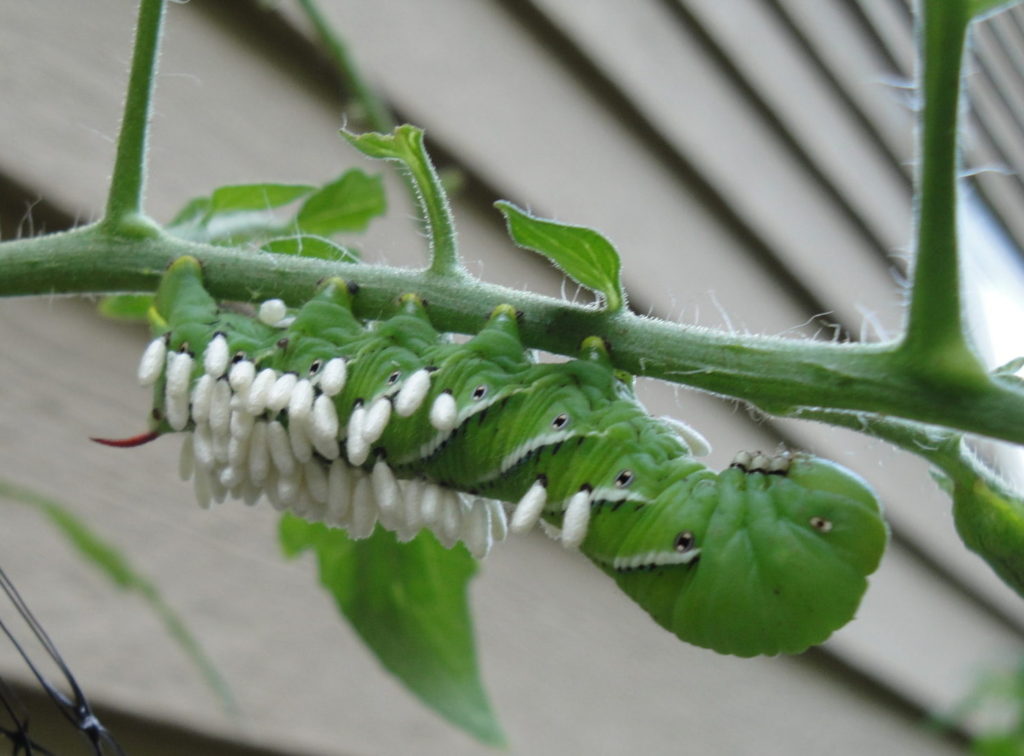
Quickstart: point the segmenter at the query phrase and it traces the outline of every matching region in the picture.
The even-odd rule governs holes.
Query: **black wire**
[[[80,686],[61,656],[56,646],[32,613],[4,571],[0,567],[0,586],[46,652],[59,669],[72,694],[70,698],[46,679],[8,627],[0,619],[0,626],[47,694],[70,724],[87,737],[96,756],[105,756],[104,746],[109,746],[117,756],[125,756],[125,752],[103,725],[92,710]],[[4,706],[16,724],[16,729],[9,731],[0,729],[0,733],[8,737],[14,745],[13,756],[23,753],[27,756],[37,753],[41,756],[54,756],[51,752],[34,743],[28,735],[28,715],[19,717],[12,702],[18,700],[1,679],[0,697]]]

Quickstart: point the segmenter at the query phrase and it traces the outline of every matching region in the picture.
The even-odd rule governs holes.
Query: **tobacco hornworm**
[[[252,503],[264,494],[275,507],[346,529],[353,538],[367,537],[378,523],[406,540],[427,527],[448,547],[461,540],[478,559],[510,529],[524,533],[542,519],[569,548],[578,548],[663,626],[688,642],[736,655],[796,653],[822,640],[851,618],[888,538],[876,497],[861,479],[837,465],[808,455],[741,454],[727,470],[717,474],[699,463],[673,424],[650,417],[634,395],[631,376],[613,369],[603,340],[585,339],[578,359],[556,364],[533,363],[519,340],[516,312],[507,304],[496,308],[480,333],[462,345],[437,333],[417,295],[403,295],[395,316],[367,325],[351,309],[356,288],[337,278],[325,280],[306,304],[294,311],[276,299],[261,304],[257,318],[222,309],[204,288],[199,262],[186,256],[172,264],[160,284],[151,313],[155,334],[139,365],[140,383],[155,386],[152,432],[121,443],[126,446],[171,431],[183,431],[182,476],[192,477],[201,506],[233,496]]]

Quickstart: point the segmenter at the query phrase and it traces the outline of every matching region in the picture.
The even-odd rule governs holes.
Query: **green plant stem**
[[[921,93],[924,105],[920,134],[920,170],[918,178],[917,244],[907,327],[902,347],[907,369],[929,374],[940,372],[947,374],[958,373],[970,381],[985,372],[969,342],[961,299],[957,231],[957,183],[959,179],[957,141],[961,62],[970,15],[967,0],[923,0],[920,32],[922,53]]]
[[[164,0],[140,0],[139,10],[131,69],[114,166],[103,223],[112,231],[128,236],[141,237],[155,235],[157,226],[146,218],[143,208],[149,118],[156,73],[159,44],[165,7]]]
[[[611,343],[616,365],[632,373],[693,386],[713,393],[743,399],[773,414],[799,416],[802,408],[828,408],[882,414],[1024,443],[1024,389],[987,380],[965,384],[958,375],[944,382],[941,373],[926,380],[902,370],[902,355],[891,345],[855,345],[739,335],[680,325],[623,312],[612,314],[547,297],[459,277],[444,277],[425,271],[333,262],[195,244],[164,235],[146,241],[112,238],[96,226],[47,237],[14,241],[0,245],[0,296],[63,293],[153,291],[169,261],[188,253],[203,261],[207,284],[214,297],[239,300],[276,296],[295,304],[306,300],[319,279],[335,274],[359,283],[358,315],[374,319],[393,312],[396,294],[415,291],[429,301],[432,319],[440,329],[475,334],[495,305],[508,302],[524,313],[521,329],[525,345],[563,354],[575,354],[580,333],[602,335]]]
[[[351,94],[363,109],[366,120],[372,130],[382,133],[390,132],[397,125],[388,108],[364,79],[348,50],[347,46],[324,17],[315,0],[297,0],[333,60],[335,65]]]
[[[95,533],[66,506],[31,489],[23,487],[0,477],[0,499],[6,499],[34,508],[48,518],[80,555],[104,574],[119,588],[139,595],[160,618],[169,634],[182,648],[200,672],[209,686],[218,697],[227,713],[237,716],[238,708],[230,688],[196,638],[177,614],[163,599],[156,586],[137,571],[118,550]]]

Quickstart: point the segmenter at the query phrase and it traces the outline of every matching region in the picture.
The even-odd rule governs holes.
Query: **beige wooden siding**
[[[474,189],[454,204],[469,267],[489,280],[559,294],[563,283],[536,259],[513,249],[488,203],[500,195],[555,218],[602,228],[623,252],[626,283],[636,308],[685,322],[763,333],[832,339],[834,321],[851,337],[872,340],[898,329],[911,227],[912,105],[913,32],[906,6],[895,0],[595,0],[586,4],[557,0],[321,0],[367,73],[404,118],[427,128],[429,146],[457,159]],[[316,586],[311,562],[284,563],[277,554],[272,511],[232,505],[201,513],[176,477],[172,439],[130,452],[96,448],[87,436],[128,434],[141,428],[148,397],[132,383],[143,331],[99,321],[88,303],[40,298],[0,303],[0,475],[58,497],[125,550],[197,632],[239,695],[241,718],[227,718],[149,612],[96,577],[31,511],[3,502],[0,559],[96,701],[119,710],[133,733],[162,723],[285,754],[475,754],[485,750],[431,715],[379,669]],[[684,645],[654,625],[589,564],[538,535],[506,543],[489,558],[473,591],[483,672],[515,753],[955,753],[961,746],[921,726],[923,711],[952,706],[984,664],[1014,664],[1023,646],[1024,604],[963,549],[952,530],[948,504],[917,459],[845,431],[797,422],[753,422],[745,409],[691,391],[644,383],[652,412],[674,414],[701,429],[716,446],[710,462],[725,465],[738,448],[774,448],[781,438],[848,464],[876,484],[890,514],[895,540],[856,620],[820,650],[797,659],[736,660]],[[342,119],[330,76],[294,6],[284,0],[268,15],[255,2],[211,3],[171,4],[154,128],[149,209],[164,221],[187,199],[220,184],[262,180],[323,181],[354,164],[376,171],[335,136]],[[0,5],[0,191],[3,235],[99,215],[112,154],[134,18],[128,1],[37,2]],[[1016,239],[1021,239],[1022,11],[992,19],[977,40],[967,167],[1006,167],[971,178]],[[391,211],[362,243],[369,258],[417,265],[423,250],[399,185],[391,180]],[[28,683],[27,673],[9,648],[0,643],[0,675]],[[190,744],[191,752],[223,753],[223,741]]]

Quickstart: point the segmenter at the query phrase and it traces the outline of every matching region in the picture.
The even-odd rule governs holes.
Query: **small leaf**
[[[510,202],[500,201],[495,205],[505,216],[510,237],[518,245],[546,256],[553,264],[578,283],[601,294],[604,298],[607,311],[612,313],[620,311],[626,304],[620,276],[621,263],[617,250],[604,236],[595,230],[586,227],[569,225],[538,218],[520,209]]]
[[[475,562],[461,546],[451,550],[444,549],[431,533],[423,532],[405,545],[397,542],[393,534],[378,527],[370,538],[353,542],[342,532],[286,515],[281,520],[279,535],[285,553],[290,557],[312,547],[318,556],[320,582],[327,588],[348,620],[382,663],[427,705],[483,742],[498,746],[505,740],[484,693],[477,668],[467,597],[467,585],[475,570]]]
[[[261,249],[273,253],[315,258],[339,262],[355,263],[360,262],[360,256],[356,250],[336,244],[329,240],[319,236],[309,235],[298,235],[275,239],[265,243]]]
[[[363,231],[371,219],[384,213],[387,207],[381,177],[369,175],[358,169],[351,169],[336,180],[323,186],[305,201],[298,213],[296,223],[300,231],[310,234],[326,236],[345,231]]]
[[[165,603],[155,585],[137,572],[116,548],[104,541],[70,511],[58,502],[4,480],[0,480],[0,496],[35,508],[47,517],[81,555],[104,573],[120,588],[140,595],[160,617],[168,633],[182,648],[229,712],[235,711],[236,706],[229,687],[198,642],[177,614]]]
[[[365,155],[373,158],[397,161],[412,185],[413,191],[429,235],[431,246],[431,271],[442,274],[461,271],[454,222],[446,194],[440,178],[424,146],[424,132],[420,129],[407,124],[398,127],[390,134],[369,133],[357,134],[342,130],[341,135]]]
[[[189,201],[168,224],[168,228],[171,228],[199,223],[205,217],[209,210],[210,206],[210,199],[207,197],[197,197]]]
[[[122,294],[106,296],[99,303],[98,310],[102,316],[117,320],[146,322],[149,308],[153,302],[153,294]]]
[[[315,191],[316,187],[309,185],[266,183],[254,184],[220,186],[212,193],[206,215],[211,215],[245,211],[260,211],[283,206]]]

